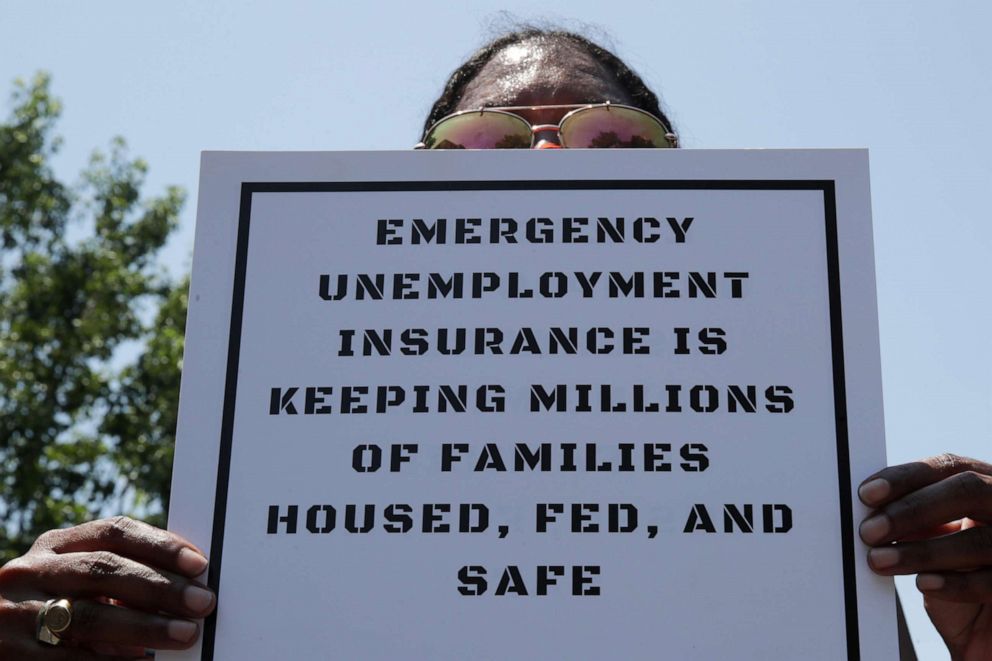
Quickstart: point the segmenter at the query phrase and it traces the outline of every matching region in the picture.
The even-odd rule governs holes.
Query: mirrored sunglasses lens
[[[666,148],[671,146],[665,136],[666,131],[659,121],[652,116],[632,109],[613,106],[607,107],[603,106],[580,110],[566,118],[561,127],[562,142],[569,148]]]
[[[472,112],[441,120],[427,135],[424,142],[427,149],[525,149],[531,147],[531,134],[529,125],[521,118],[496,112]]]

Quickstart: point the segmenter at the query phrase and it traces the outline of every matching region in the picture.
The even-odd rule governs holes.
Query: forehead
[[[617,81],[612,72],[582,49],[569,43],[552,43],[540,38],[509,46],[496,54],[467,85],[456,109],[461,110],[490,106],[537,105],[594,103],[607,101],[630,104],[631,100],[629,95]]]

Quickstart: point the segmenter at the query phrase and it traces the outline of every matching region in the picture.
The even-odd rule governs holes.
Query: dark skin
[[[193,645],[200,629],[193,621],[212,613],[216,601],[212,594],[186,590],[205,587],[195,579],[205,570],[207,561],[196,547],[178,535],[120,517],[43,534],[28,554],[0,568],[0,661],[25,658],[58,661],[87,661],[144,658],[144,648],[183,649]],[[992,466],[979,461],[946,455],[878,471],[861,485],[861,498],[883,518],[862,525],[862,537],[872,549],[868,564],[881,575],[923,573],[918,580],[930,616],[956,661],[992,660],[992,526]],[[503,50],[468,84],[457,110],[490,106],[602,103],[632,103],[629,95],[605,68],[580,49],[539,39]],[[74,598],[77,624],[67,632],[68,647],[45,647],[35,639],[35,616],[45,600],[56,597]],[[520,111],[532,124],[556,124],[568,109]],[[557,133],[541,132],[535,148],[557,147]],[[195,608],[184,596],[200,595]],[[894,563],[883,566],[887,554]]]
[[[980,661],[992,659],[992,504],[992,464],[948,454],[887,468],[869,477],[860,487],[859,494],[863,502],[876,510],[861,525],[861,538],[871,547],[867,560],[873,571],[884,576],[918,574],[917,587],[923,592],[925,608],[955,661]]]
[[[79,661],[146,658],[145,649],[186,649],[196,641],[200,629],[195,620],[212,613],[216,602],[214,594],[195,578],[204,572],[208,563],[202,552],[181,536],[123,517],[94,521],[72,528],[47,532],[38,538],[30,551],[0,568],[0,660],[25,659]],[[37,614],[47,599],[69,597],[73,603],[72,624],[62,637],[67,641],[64,646],[44,646],[35,639]]]

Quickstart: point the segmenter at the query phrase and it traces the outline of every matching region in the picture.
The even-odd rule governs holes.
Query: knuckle
[[[144,523],[129,517],[121,515],[101,521],[102,525],[101,536],[110,548],[119,548],[123,546],[132,546],[136,544],[149,549],[164,550],[168,548],[168,536],[151,527]]]
[[[122,564],[119,558],[115,554],[104,551],[97,551],[89,554],[84,563],[85,572],[91,577],[95,579],[102,579],[119,575],[122,569]]]
[[[7,584],[21,580],[33,573],[33,569],[31,561],[22,555],[10,561],[0,567],[0,585]]]
[[[960,471],[962,467],[967,465],[966,460],[961,456],[951,453],[943,453],[932,458],[932,465],[939,471],[947,473],[952,473]]]
[[[58,530],[49,530],[39,535],[32,547],[32,550],[42,548],[51,548],[55,543],[58,537],[62,532]]]
[[[103,535],[108,541],[118,541],[126,539],[132,535],[133,531],[137,524],[137,522],[126,516],[117,516],[104,520]]]

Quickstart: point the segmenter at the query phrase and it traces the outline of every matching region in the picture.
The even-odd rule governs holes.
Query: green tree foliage
[[[160,509],[144,516],[145,520],[163,526],[171,481],[173,453],[177,421],[179,394],[189,282],[187,278],[166,293],[161,303],[144,351],[135,364],[126,367],[120,375],[118,386],[109,399],[110,407],[102,422],[101,430],[106,437],[114,442],[113,456],[117,470],[129,485],[135,505],[146,510],[148,506],[160,505]]]
[[[172,285],[153,260],[175,227],[185,194],[173,187],[160,196],[143,200],[141,191],[147,167],[140,159],[129,159],[122,139],[114,140],[107,155],[96,153],[75,187],[56,180],[50,162],[60,145],[53,132],[61,107],[50,94],[48,77],[40,75],[29,83],[16,83],[10,117],[0,125],[0,562],[22,552],[41,531],[86,520],[110,508],[157,512],[167,501],[186,303],[184,284]]]

